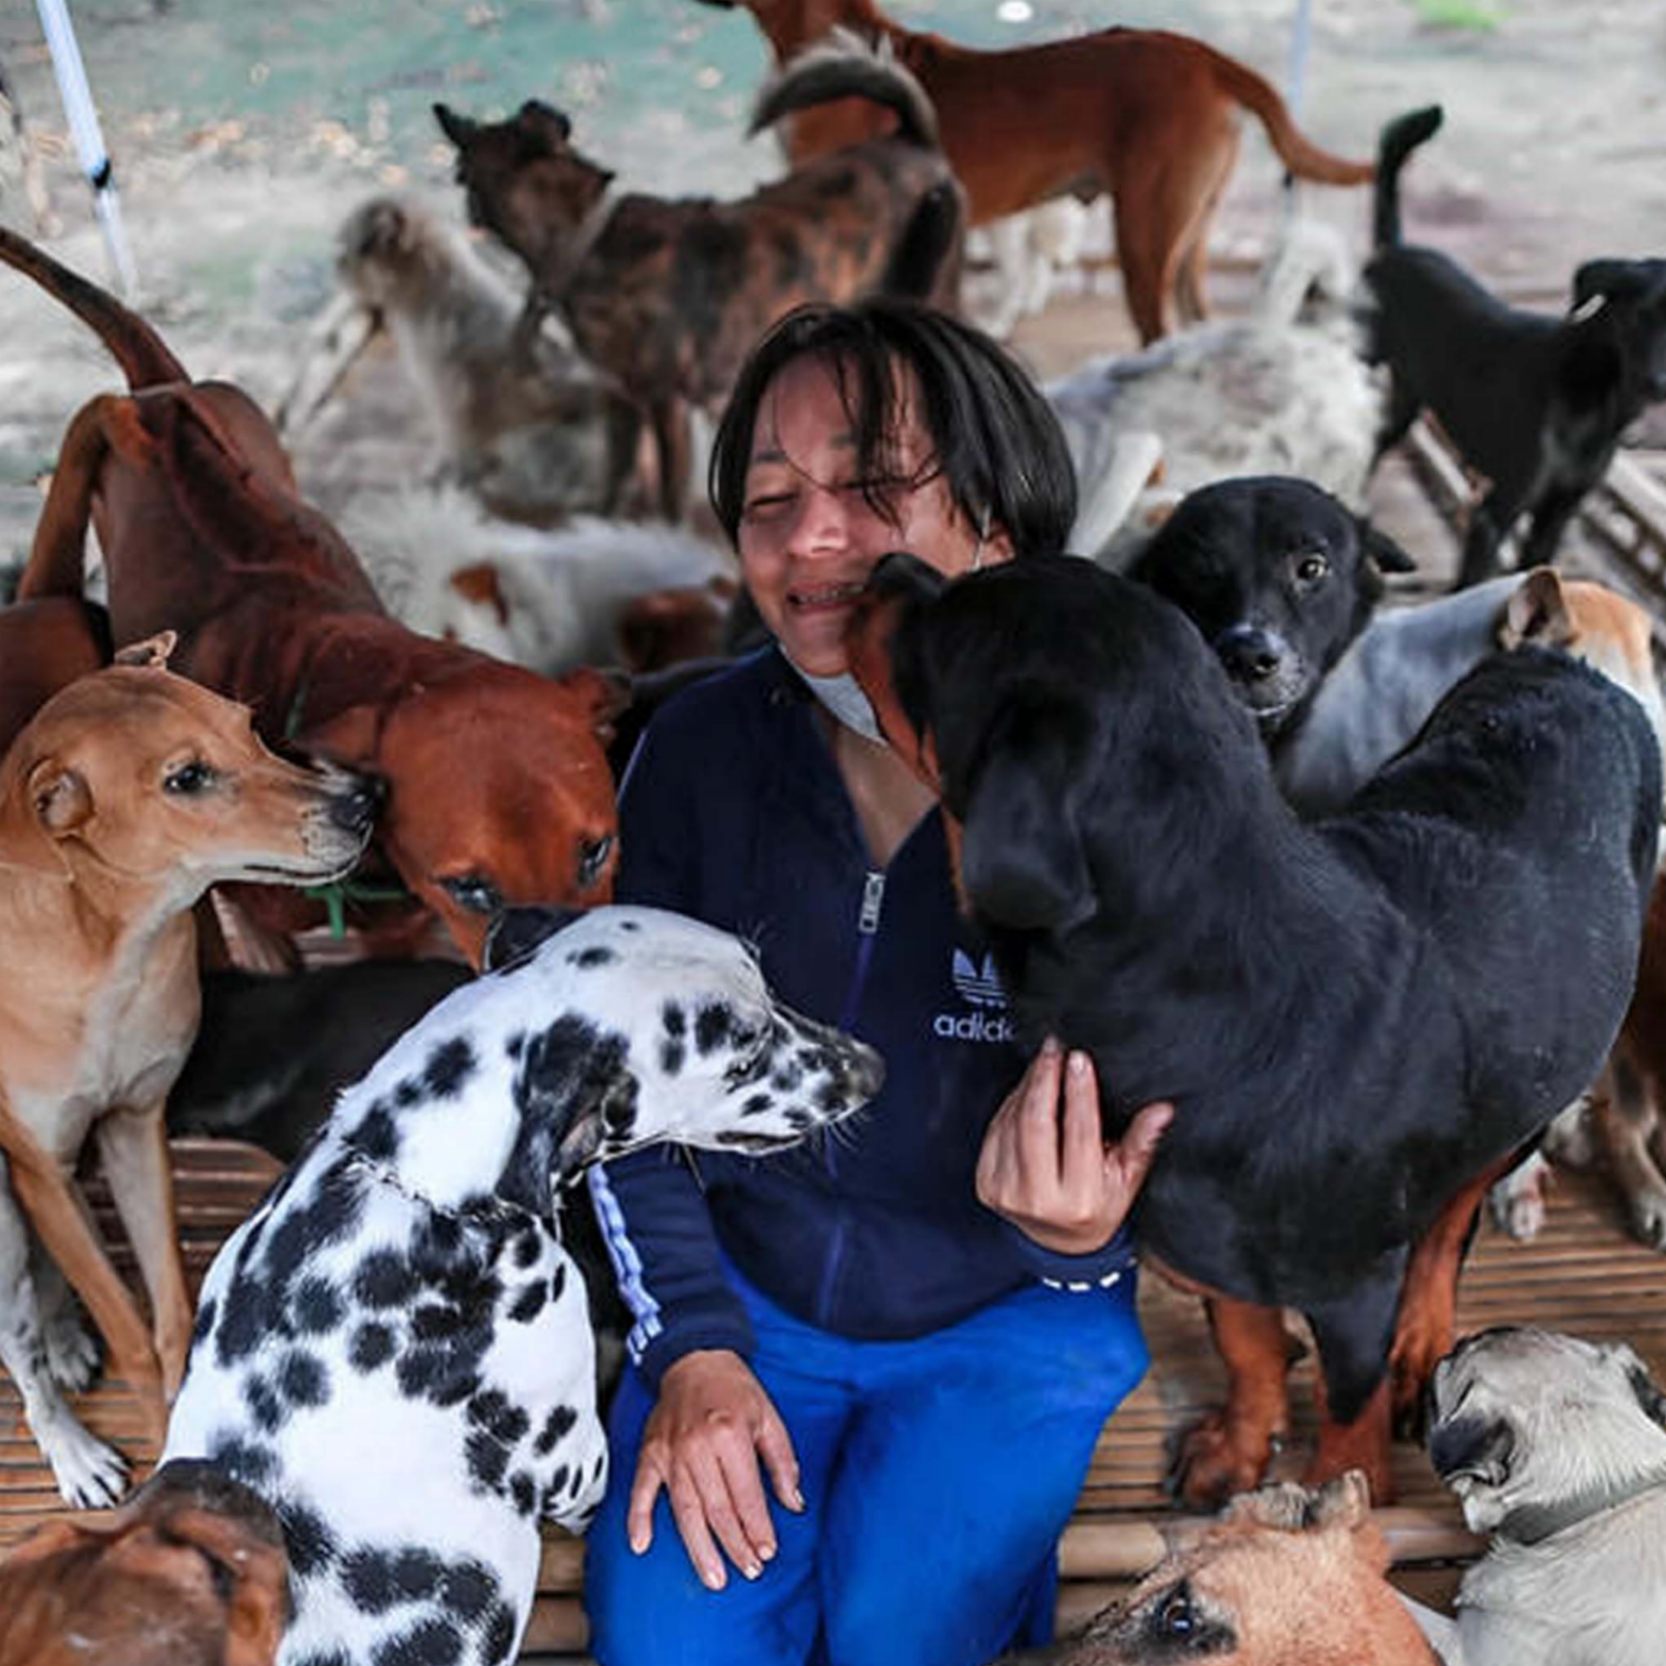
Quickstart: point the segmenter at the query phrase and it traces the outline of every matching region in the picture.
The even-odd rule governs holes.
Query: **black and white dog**
[[[294,1582],[295,1618],[279,1659],[287,1666],[418,1660],[485,1666],[513,1660],[535,1592],[542,1521],[582,1529],[603,1492],[608,1452],[595,1408],[593,1342],[582,1287],[558,1236],[559,1191],[589,1163],[655,1141],[765,1153],[853,1112],[877,1090],[883,1067],[873,1051],[776,1003],[748,949],[731,936],[657,909],[602,908],[535,940],[569,917],[517,910],[494,935],[487,964],[509,962],[457,991],[405,1034],[342,1100],[317,1141],[220,1252],[204,1285],[188,1373],[172,1414],[166,1457],[206,1457],[271,1501],[284,1527]]]

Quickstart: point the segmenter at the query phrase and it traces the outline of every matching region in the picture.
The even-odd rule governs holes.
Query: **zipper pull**
[[[858,921],[858,930],[862,935],[871,936],[876,933],[879,925],[886,882],[885,873],[877,871],[869,871],[865,877],[863,892]]]

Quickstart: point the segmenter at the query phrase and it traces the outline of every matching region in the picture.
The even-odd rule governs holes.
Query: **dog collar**
[[[1616,1508],[1650,1491],[1666,1486],[1666,1468],[1645,1472],[1626,1483],[1588,1487],[1555,1504],[1524,1505],[1510,1512],[1495,1529],[1495,1536],[1522,1546],[1534,1546],[1591,1518]]]

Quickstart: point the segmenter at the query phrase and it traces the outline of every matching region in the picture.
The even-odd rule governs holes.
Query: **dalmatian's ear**
[[[495,914],[488,928],[483,949],[483,971],[494,972],[518,964],[528,957],[550,937],[580,917],[580,911],[540,905],[508,907]]]
[[[626,1064],[627,1046],[623,1037],[602,1031],[570,1012],[526,1041],[512,1093],[519,1120],[517,1136],[494,1189],[499,1196],[553,1223],[556,1192],[572,1180],[598,1155],[609,1132],[625,1134],[634,1118],[637,1080]]]

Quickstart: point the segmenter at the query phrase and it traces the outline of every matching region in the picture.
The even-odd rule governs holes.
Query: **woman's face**
[[[836,675],[847,669],[843,633],[856,595],[880,555],[906,549],[951,576],[1010,557],[1010,542],[999,528],[983,541],[954,503],[946,480],[935,468],[934,446],[918,414],[912,375],[903,372],[894,457],[887,461],[885,480],[863,482],[858,475],[855,442],[834,367],[820,357],[800,357],[784,367],[765,390],[755,423],[737,542],[744,576],[762,618],[795,665],[811,675]],[[888,519],[864,496],[863,485],[892,512]]]

